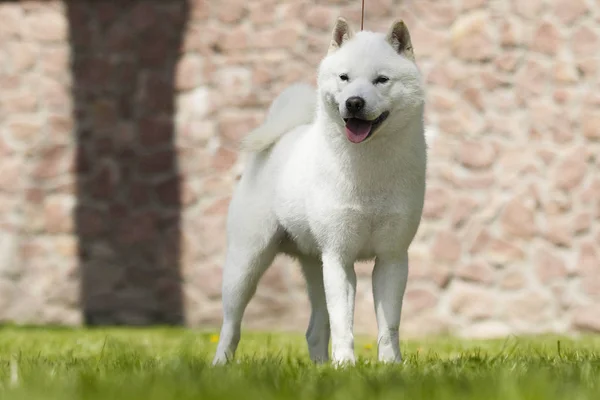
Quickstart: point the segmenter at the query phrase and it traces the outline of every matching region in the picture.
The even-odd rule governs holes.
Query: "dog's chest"
[[[414,220],[418,221],[420,213],[402,193],[396,193],[392,196],[372,196],[368,198],[334,195],[330,192],[315,188],[301,196],[294,199],[288,198],[280,202],[278,216],[282,227],[286,230],[295,250],[302,254],[319,255],[324,251],[329,250],[344,254],[353,259],[367,259],[383,253],[388,253],[401,250],[405,243],[409,243],[416,230]]]

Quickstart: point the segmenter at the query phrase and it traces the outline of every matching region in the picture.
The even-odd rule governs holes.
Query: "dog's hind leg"
[[[309,352],[311,360],[317,363],[327,362],[329,360],[328,349],[330,336],[329,315],[327,309],[323,278],[323,271],[322,262],[317,258],[302,257],[300,261],[307,284],[307,290],[311,306],[311,314],[308,328],[306,334]]]
[[[223,305],[223,321],[216,353],[212,365],[223,364],[230,360],[234,357],[240,338],[241,324],[244,312],[249,302],[255,293],[259,281],[266,270],[271,264],[277,252],[277,244],[274,236],[264,245],[256,245],[264,238],[255,238],[240,228],[241,233],[233,236],[243,236],[243,240],[233,240],[228,249],[224,268],[222,301]]]

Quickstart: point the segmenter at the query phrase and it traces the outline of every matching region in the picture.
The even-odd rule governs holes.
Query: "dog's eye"
[[[385,76],[379,76],[375,79],[374,83],[377,84],[384,84],[388,82],[389,80],[389,78]]]
[[[348,81],[349,79],[348,75],[346,74],[342,74],[338,77],[343,81]]]

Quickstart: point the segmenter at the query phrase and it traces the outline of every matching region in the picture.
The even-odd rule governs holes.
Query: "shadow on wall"
[[[116,2],[69,0],[67,6],[72,54],[73,99],[77,147],[77,189],[76,230],[79,241],[79,253],[82,283],[81,298],[85,321],[89,325],[115,325],[182,324],[184,320],[183,299],[180,266],[180,185],[175,144],[174,114],[175,110],[175,70],[188,16],[187,0],[128,0]]]

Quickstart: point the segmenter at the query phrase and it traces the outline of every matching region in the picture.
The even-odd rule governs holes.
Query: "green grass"
[[[215,346],[213,334],[175,329],[132,329],[86,330],[1,328],[0,333],[0,399],[108,399],[149,400],[190,399],[402,399],[561,400],[600,399],[600,337],[588,337],[577,340],[553,337],[533,338],[513,338],[497,341],[471,341],[452,339],[440,339],[402,342],[405,364],[398,366],[374,364],[375,350],[371,339],[358,338],[356,348],[361,360],[356,367],[336,370],[329,366],[315,366],[310,364],[302,335],[243,333],[238,355],[239,363],[217,368],[209,367]]]

